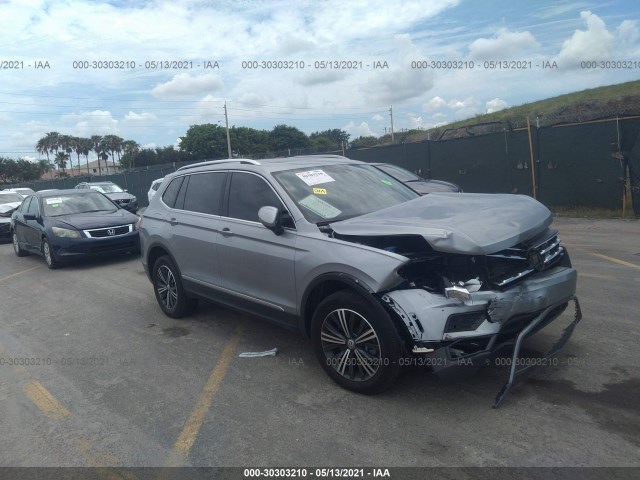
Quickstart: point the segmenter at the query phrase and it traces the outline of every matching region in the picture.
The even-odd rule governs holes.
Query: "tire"
[[[319,304],[313,315],[311,327],[311,337],[316,357],[327,374],[337,383],[344,388],[358,393],[371,394],[382,392],[392,385],[400,370],[399,359],[401,352],[401,341],[391,319],[383,309],[371,303],[361,296],[347,290],[343,290],[330,295]]]
[[[23,257],[28,255],[28,252],[24,250],[20,247],[17,235],[14,230],[14,232],[12,232],[12,241],[15,254],[19,257]]]
[[[160,307],[167,316],[174,318],[181,318],[190,314],[194,311],[198,303],[197,299],[189,297],[184,290],[178,270],[169,256],[165,255],[157,259],[153,266],[153,283],[155,296]]]
[[[42,253],[46,263],[49,269],[56,269],[60,267],[60,263],[55,257],[55,255],[52,250],[49,242],[47,238],[43,238],[42,243]]]

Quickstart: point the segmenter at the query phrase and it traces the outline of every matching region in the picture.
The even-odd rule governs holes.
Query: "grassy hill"
[[[527,116],[534,125],[537,117],[541,127],[563,123],[583,122],[618,115],[640,115],[640,80],[625,83],[595,88],[558,96],[539,101],[516,106],[488,114],[477,115],[472,118],[441,126],[430,130],[429,136],[432,140],[454,138],[501,131],[505,128],[526,128]],[[394,135],[396,142],[413,142],[427,139],[427,132],[422,130],[413,130]],[[379,138],[379,144],[390,143],[390,134]]]

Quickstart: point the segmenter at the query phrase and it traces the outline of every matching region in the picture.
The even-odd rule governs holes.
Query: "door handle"
[[[223,228],[221,232],[223,236],[232,236],[233,234],[233,233],[230,228],[226,227],[224,228]]]
[[[177,219],[175,218],[171,218],[169,221],[169,223],[173,226],[177,225],[178,223]]]

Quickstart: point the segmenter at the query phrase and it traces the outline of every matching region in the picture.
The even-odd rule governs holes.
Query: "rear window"
[[[163,202],[169,207],[174,208],[180,187],[185,177],[182,176],[177,178],[173,179],[164,192],[162,198]]]
[[[183,209],[189,211],[217,215],[221,214],[222,196],[226,177],[226,173],[222,172],[216,172],[214,173],[203,173],[190,175],[189,181],[184,200],[184,205]]]

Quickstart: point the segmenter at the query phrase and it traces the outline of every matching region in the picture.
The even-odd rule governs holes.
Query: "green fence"
[[[536,185],[536,197],[549,207],[590,207],[610,209],[622,209],[625,179],[630,178],[635,213],[640,215],[640,117],[605,119],[582,124],[560,125],[539,128],[508,130],[502,132],[440,141],[432,141],[348,150],[347,157],[369,162],[383,162],[396,164],[428,178],[447,180],[460,185],[465,192],[533,194],[533,185]],[[625,172],[629,166],[629,175]]]

